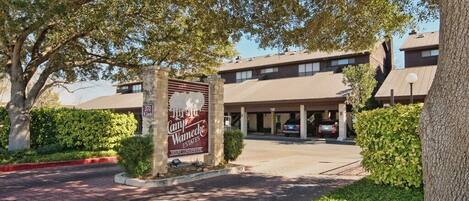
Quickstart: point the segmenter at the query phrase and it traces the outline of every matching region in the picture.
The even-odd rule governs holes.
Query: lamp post
[[[413,73],[409,73],[408,75],[407,73],[406,80],[408,84],[409,82],[410,88],[410,103],[413,104],[413,85],[418,79],[417,74]]]

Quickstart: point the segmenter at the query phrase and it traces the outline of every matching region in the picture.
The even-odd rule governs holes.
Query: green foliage
[[[343,69],[344,78],[343,79],[343,83],[351,87],[351,91],[347,94],[346,101],[348,104],[352,105],[352,108],[355,113],[360,112],[366,106],[367,102],[369,102],[372,97],[373,90],[375,89],[377,82],[375,78],[376,73],[375,69],[370,66],[370,64],[360,64],[356,66],[349,66]]]
[[[325,195],[316,200],[321,201],[376,201],[380,200],[397,201],[423,201],[424,194],[422,188],[410,189],[401,188],[387,185],[383,185],[375,184],[371,179],[365,178],[352,184],[336,190]]]
[[[57,141],[63,146],[67,148],[89,150],[106,150],[111,149],[118,144],[121,139],[132,136],[135,132],[137,123],[132,114],[119,114],[104,110],[87,110],[65,109],[57,115],[57,122],[61,122],[57,126]]]
[[[355,125],[357,135],[356,142],[362,149],[361,153],[363,157],[362,165],[371,173],[369,178],[379,183],[405,187],[420,187],[422,184],[421,142],[418,133],[419,116],[423,107],[420,103],[415,105],[398,105],[388,108],[384,108],[358,113]]]
[[[6,149],[8,144],[9,126],[10,128],[8,114],[4,107],[0,107],[0,149]]]
[[[116,150],[119,157],[119,163],[124,169],[127,174],[132,177],[143,177],[150,173],[151,169],[151,158],[153,151],[153,145],[151,136],[134,136],[122,140]]]
[[[243,133],[239,130],[231,130],[229,131],[225,131],[224,134],[224,158],[227,162],[236,160],[240,154],[241,154],[244,147],[243,139],[244,139]]]
[[[30,127],[31,131],[31,148],[44,150],[53,149],[59,150],[63,149],[88,150],[108,150],[113,148],[123,138],[133,135],[137,127],[137,122],[132,114],[119,114],[104,110],[84,110],[61,108],[38,108],[31,111],[32,119]],[[6,148],[8,144],[9,121],[7,113],[4,108],[0,108],[0,120],[2,123],[0,130],[0,148]]]
[[[48,144],[43,146],[42,146],[34,150],[37,152],[37,153],[42,155],[47,154],[57,153],[63,151],[64,149],[64,147],[62,145],[58,144]]]
[[[30,128],[31,134],[31,148],[35,149],[41,147],[57,143],[57,137],[56,139],[57,131],[57,125],[58,123],[56,118],[57,114],[64,110],[61,109],[43,108],[39,108],[32,110],[31,115],[32,115]]]
[[[31,150],[15,152],[9,152],[5,150],[0,150],[0,164],[8,164],[31,163],[46,162],[63,161],[76,160],[97,157],[107,157],[116,156],[115,152],[111,150],[103,151],[92,151],[70,150],[53,153],[40,153],[39,151]]]

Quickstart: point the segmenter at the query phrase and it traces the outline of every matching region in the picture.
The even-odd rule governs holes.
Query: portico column
[[[337,139],[337,140],[342,141],[346,139],[347,123],[346,105],[342,103],[338,105],[339,113],[339,135]]]
[[[307,123],[306,125],[307,120],[305,107],[304,105],[300,105],[300,138],[302,139],[306,139],[307,137]]]
[[[271,134],[274,135],[275,133],[275,126],[276,122],[275,113],[275,108],[272,108],[270,109],[271,113]]]
[[[245,135],[243,136],[247,136],[247,113],[245,107],[241,107],[241,119],[240,117],[241,125],[241,132]]]

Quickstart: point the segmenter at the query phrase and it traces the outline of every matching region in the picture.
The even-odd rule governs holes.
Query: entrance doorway
[[[256,116],[257,128],[257,132],[265,132],[264,125],[264,117],[263,113],[257,113]]]

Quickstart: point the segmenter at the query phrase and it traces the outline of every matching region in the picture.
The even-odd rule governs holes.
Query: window
[[[433,49],[435,50],[426,50],[422,51],[422,57],[427,57],[438,56],[439,54],[439,50],[437,49]]]
[[[278,68],[276,67],[272,67],[274,68],[269,68],[261,69],[261,74],[265,74],[270,73],[278,72]]]
[[[312,75],[314,71],[315,72],[321,71],[320,70],[320,65],[317,61],[316,63],[301,64],[298,66],[298,70],[299,76],[303,76]]]
[[[252,78],[252,71],[245,71],[241,72],[237,72],[236,75],[236,80],[237,82],[241,82]]]
[[[142,92],[142,85],[140,84],[136,84],[138,85],[132,85],[132,92],[135,93]]]
[[[346,65],[350,64],[354,64],[355,62],[355,58],[347,58],[345,59],[332,60],[331,62],[331,66]]]

